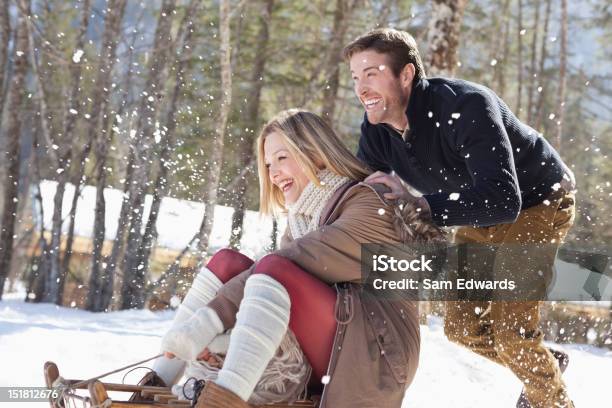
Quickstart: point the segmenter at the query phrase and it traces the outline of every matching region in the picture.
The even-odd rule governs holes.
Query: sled
[[[101,382],[100,380],[87,381],[72,379],[65,379],[60,377],[59,370],[56,364],[52,362],[46,362],[44,366],[45,383],[48,389],[56,391],[55,395],[49,395],[50,408],[69,408],[75,406],[112,408],[188,408],[192,406],[190,400],[180,400],[172,394],[170,388],[166,387],[147,386]],[[254,406],[254,408],[316,408],[318,405],[316,401],[308,400],[300,400],[292,404],[282,403]],[[127,400],[134,392],[140,392],[143,397],[152,397],[153,402],[139,402]],[[121,392],[126,393],[126,400],[113,400],[108,396],[108,391]],[[89,394],[84,396],[75,393],[74,390],[87,390]]]

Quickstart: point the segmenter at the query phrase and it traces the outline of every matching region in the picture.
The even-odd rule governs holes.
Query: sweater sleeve
[[[358,146],[358,150],[356,155],[362,162],[375,171],[382,171],[388,174],[391,170],[384,156],[382,150],[382,143],[375,143],[372,139],[374,136],[378,137],[376,130],[371,128],[372,127],[368,125],[366,117],[361,125],[361,135]]]
[[[472,183],[470,187],[450,193],[435,193],[424,196],[431,208],[432,218],[435,223],[442,226],[463,225],[486,226],[515,222],[521,207],[521,197],[510,142],[504,126],[499,105],[491,96],[485,93],[474,93],[466,95],[459,100],[449,114],[452,119],[448,132],[454,134],[455,146],[460,156],[464,158]]]

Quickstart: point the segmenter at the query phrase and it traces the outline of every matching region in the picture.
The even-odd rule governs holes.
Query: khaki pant
[[[527,396],[533,408],[565,407],[574,408],[569,398],[557,362],[548,349],[542,343],[543,335],[539,328],[539,301],[496,301],[492,302],[454,301],[446,304],[445,331],[448,338],[497,363],[507,367],[523,382]],[[574,193],[554,193],[544,203],[521,211],[516,222],[481,228],[463,227],[458,230],[455,239],[456,243],[504,243],[523,244],[536,243],[540,244],[551,243],[558,245],[564,239],[573,223],[575,215]],[[505,255],[502,250],[496,257],[495,263],[509,261],[496,259]],[[552,259],[546,275],[552,275]]]

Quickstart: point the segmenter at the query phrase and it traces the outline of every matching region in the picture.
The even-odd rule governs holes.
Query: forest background
[[[29,301],[71,304],[79,287],[80,305],[93,311],[144,307],[167,289],[173,292],[189,282],[194,269],[181,267],[181,257],[190,256],[201,262],[209,255],[215,204],[233,207],[230,245],[239,249],[245,210],[258,210],[258,186],[253,143],[262,124],[280,110],[299,106],[324,115],[351,148],[356,151],[363,111],[353,93],[351,78],[340,51],[347,42],[370,29],[387,26],[408,31],[417,38],[428,76],[454,76],[487,85],[503,98],[519,118],[543,134],[575,172],[578,183],[578,213],[566,245],[580,249],[609,248],[612,242],[612,164],[612,65],[612,6],[607,0],[500,0],[386,0],[283,1],[275,0],[157,0],[0,0],[0,223],[0,294],[23,281]],[[162,266],[150,260],[158,238],[156,223],[163,196],[207,203],[198,232],[174,261]],[[73,245],[78,194],[72,195],[68,213],[59,210],[70,185],[81,191],[86,184],[97,188],[90,256],[77,262]],[[125,192],[114,242],[105,242],[105,187]],[[39,185],[45,180],[56,181],[51,228],[33,221],[43,208]],[[151,211],[143,218],[145,195],[152,195]]]

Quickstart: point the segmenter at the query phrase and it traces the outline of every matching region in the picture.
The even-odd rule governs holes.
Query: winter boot
[[[564,352],[551,349],[549,350],[558,362],[561,373],[565,371],[569,363],[569,356]],[[524,388],[515,407],[518,408],[532,408],[526,396]]]
[[[164,387],[168,387],[165,383],[154,371],[150,371],[142,378],[138,384],[140,386],[147,386]],[[134,392],[129,399],[130,402],[153,402],[154,400],[152,395],[146,397],[142,395],[141,391]]]
[[[253,406],[244,401],[234,393],[219,386],[211,381],[207,381],[197,400],[196,408],[253,408]]]

